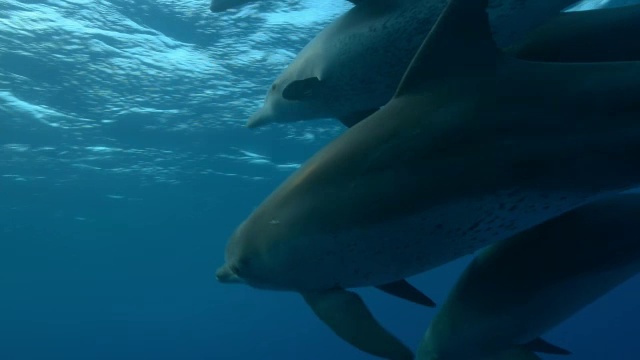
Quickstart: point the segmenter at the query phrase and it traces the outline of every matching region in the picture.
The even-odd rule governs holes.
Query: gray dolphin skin
[[[272,123],[284,123],[325,118],[337,118],[347,126],[351,126],[374,112],[390,100],[412,58],[446,4],[446,0],[362,0],[353,1],[356,5],[325,28],[301,50],[293,61],[275,80],[268,91],[263,106],[253,114],[247,122],[247,127],[256,128]],[[497,41],[500,46],[511,45],[526,34],[572,4],[576,0],[492,0],[490,13]]]
[[[640,5],[630,5],[630,6],[574,12],[566,12],[559,15],[530,33],[525,39],[507,50],[522,59],[531,60],[561,62],[591,62],[614,61],[635,61],[640,60],[640,43],[637,39],[636,34],[640,34]]]
[[[499,50],[493,39],[483,0],[452,0],[410,64],[392,100],[380,110],[348,130],[316,154],[282,184],[237,228],[227,244],[224,265],[217,271],[218,280],[239,281],[256,288],[298,292],[334,332],[363,351],[391,359],[410,358],[411,354],[380,327],[368,324],[378,324],[348,288],[385,285],[431,269],[589,203],[640,185],[640,62],[588,63],[555,63],[522,61]]]
[[[417,360],[513,360],[540,359],[534,352],[564,354],[569,352],[544,342],[539,337],[640,271],[640,193],[618,196],[590,204],[551,220],[486,249],[477,256],[465,270],[434,318],[421,343],[417,355]]]

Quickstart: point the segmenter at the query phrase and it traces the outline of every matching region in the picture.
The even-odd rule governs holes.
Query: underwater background
[[[317,32],[352,5],[342,0],[263,1],[219,14],[210,13],[208,1],[145,0],[0,0],[0,360],[95,359],[372,359],[341,340],[316,318],[298,294],[258,290],[243,286],[219,285],[213,274],[223,261],[225,241],[237,225],[282,181],[315,152],[345,130],[333,120],[270,126],[254,131],[243,127],[248,116],[259,107],[271,82]],[[573,351],[573,360],[640,359],[640,277],[633,278],[546,335],[545,339]],[[417,346],[435,311],[366,288],[358,290],[379,320],[413,349]],[[470,256],[409,280],[440,304]],[[618,5],[632,1],[587,1],[582,8]]]

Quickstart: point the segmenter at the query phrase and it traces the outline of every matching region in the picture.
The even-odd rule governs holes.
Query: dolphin
[[[376,111],[391,99],[408,65],[443,8],[447,0],[362,0],[346,13],[331,23],[306,45],[275,80],[267,92],[263,105],[246,122],[247,128],[257,128],[273,123],[286,123],[324,118],[337,118],[348,128]],[[596,50],[600,46],[607,51],[599,51],[600,55],[616,60],[627,44],[632,47],[624,52],[631,53],[639,46],[631,41],[636,38],[628,34],[620,45],[610,38],[621,33],[612,24],[621,21],[635,31],[639,23],[628,20],[630,16],[637,15],[637,10],[628,15],[622,9],[601,14],[597,12],[566,12],[546,29],[558,32],[542,32],[528,42],[532,58],[538,60],[558,58],[557,54],[582,54],[586,60],[596,51],[587,46],[589,41],[597,41],[591,44]],[[492,0],[490,13],[498,44],[505,47],[514,45],[533,29],[555,16],[574,1],[556,0],[534,1],[509,0],[505,1]],[[519,51],[526,57],[528,50],[516,46],[512,51]]]
[[[569,354],[567,350],[547,343],[539,337],[639,272],[640,267],[640,193],[620,195],[590,204],[569,212],[483,250],[467,267],[451,291],[447,299],[434,318],[419,347],[417,360],[511,360],[540,359],[535,353]]]
[[[241,282],[255,288],[297,292],[335,333],[361,350],[387,358],[410,358],[382,331],[369,335],[367,311],[352,310],[361,306],[347,289],[393,283],[436,267],[518,233],[570,210],[639,185],[640,177],[640,62],[572,63],[535,62],[518,59],[499,50],[492,36],[484,0],[452,0],[410,64],[393,98],[377,112],[352,127],[313,156],[272,193],[235,229],[225,249],[225,262],[215,274],[220,282]]]
[[[628,6],[561,13],[543,25],[535,29],[521,41],[505,50],[522,59],[542,61],[561,62],[594,62],[617,61],[635,61],[640,60],[640,42],[636,39],[640,31],[640,5],[630,5]]]
[[[210,11],[216,13],[223,12],[232,8],[237,8],[242,6],[248,3],[254,2],[256,0],[211,0],[210,7]]]

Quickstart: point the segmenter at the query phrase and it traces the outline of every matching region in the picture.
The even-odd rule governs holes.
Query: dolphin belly
[[[295,258],[285,262],[293,269],[284,281],[298,290],[310,290],[331,288],[336,286],[347,288],[379,285],[418,274],[449,262],[527,229],[598,198],[590,194],[505,191],[489,196],[448,204],[408,216],[365,227],[355,228],[337,233],[325,233],[301,239]]]

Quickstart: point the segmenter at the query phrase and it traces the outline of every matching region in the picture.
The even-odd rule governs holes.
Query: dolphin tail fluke
[[[415,357],[412,351],[393,335],[383,328],[373,316],[358,294],[340,288],[329,291],[302,293],[305,300],[319,318],[335,333],[344,340],[364,352],[387,359],[398,360],[411,360]]]

